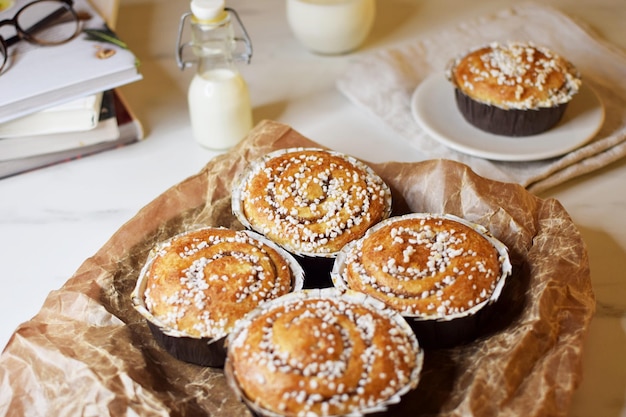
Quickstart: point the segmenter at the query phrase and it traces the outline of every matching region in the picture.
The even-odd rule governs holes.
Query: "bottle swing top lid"
[[[191,0],[191,11],[195,18],[201,21],[210,21],[221,20],[225,12],[225,4],[224,0]]]

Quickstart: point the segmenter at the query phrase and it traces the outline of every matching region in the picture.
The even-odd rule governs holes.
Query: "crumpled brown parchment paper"
[[[131,307],[130,294],[142,265],[153,244],[197,224],[241,228],[230,211],[230,188],[233,180],[249,161],[278,148],[317,145],[286,125],[263,120],[237,148],[210,161],[202,171],[166,191],[124,224],[94,256],[86,260],[61,289],[51,292],[38,314],[17,329],[0,357],[0,414],[10,416],[252,416],[245,406],[237,400],[228,387],[220,369],[204,368],[175,360],[157,346],[142,318]],[[475,342],[449,350],[427,350],[420,385],[384,415],[441,416],[566,416],[572,394],[581,380],[582,344],[595,306],[585,244],[568,214],[556,200],[542,200],[530,194],[522,186],[484,179],[460,163],[442,159],[422,162],[370,164],[393,188],[396,214],[411,211],[448,212],[485,225],[509,247],[514,271],[497,306],[494,319]]]

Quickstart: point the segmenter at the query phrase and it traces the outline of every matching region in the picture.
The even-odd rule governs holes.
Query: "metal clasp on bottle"
[[[236,45],[243,43],[244,47],[243,51],[233,53],[233,59],[236,61],[243,61],[249,64],[253,53],[252,42],[237,12],[231,8],[227,7],[223,9],[233,16],[234,16],[241,30],[242,37],[235,36],[234,40]],[[182,43],[182,38],[186,21],[186,20],[192,16],[192,12],[186,12],[181,17],[178,30],[176,56],[176,60],[178,67],[182,70],[193,65],[196,62],[189,60],[185,60],[183,57],[183,53],[184,49],[191,46],[191,42]]]

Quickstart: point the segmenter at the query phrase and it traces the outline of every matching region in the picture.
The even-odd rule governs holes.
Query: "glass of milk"
[[[372,27],[376,14],[375,0],[286,0],[286,11],[288,23],[296,39],[313,52],[323,54],[343,54],[354,50],[359,47],[366,38]]]

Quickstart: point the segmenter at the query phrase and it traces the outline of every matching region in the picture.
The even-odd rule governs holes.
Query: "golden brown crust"
[[[291,291],[294,278],[287,260],[273,248],[243,232],[220,228],[206,228],[178,235],[159,247],[152,260],[145,269],[146,278],[145,305],[149,312],[166,328],[182,332],[190,337],[221,337],[230,331],[237,320],[256,307],[261,301],[275,298]]]
[[[253,229],[265,235],[294,253],[312,255],[335,254],[347,243],[363,235],[367,229],[389,215],[391,208],[391,196],[388,186],[370,169],[356,160],[345,155],[319,149],[295,149],[280,152],[269,157],[254,167],[242,185],[240,197],[242,214]]]
[[[400,218],[392,218],[380,225],[347,249],[342,271],[342,276],[348,287],[372,296],[405,315],[433,318],[440,318],[463,313],[488,300],[494,292],[503,274],[503,249],[498,250],[478,229],[459,222],[454,219],[435,216],[410,215]]]
[[[570,62],[546,48],[536,46],[531,43],[510,42],[506,44],[494,43],[474,50],[452,63],[449,76],[456,87],[466,95],[479,102],[504,108],[525,109],[532,109],[546,107],[554,107],[570,101],[573,95],[578,91],[581,82],[578,72]]]
[[[287,416],[304,415],[307,411],[319,415],[338,415],[379,405],[404,389],[409,389],[414,386],[421,367],[421,354],[414,335],[406,323],[393,320],[391,310],[371,307],[363,303],[338,298],[312,297],[273,305],[245,324],[244,330],[229,339],[229,358],[237,384],[247,398],[262,408]]]

